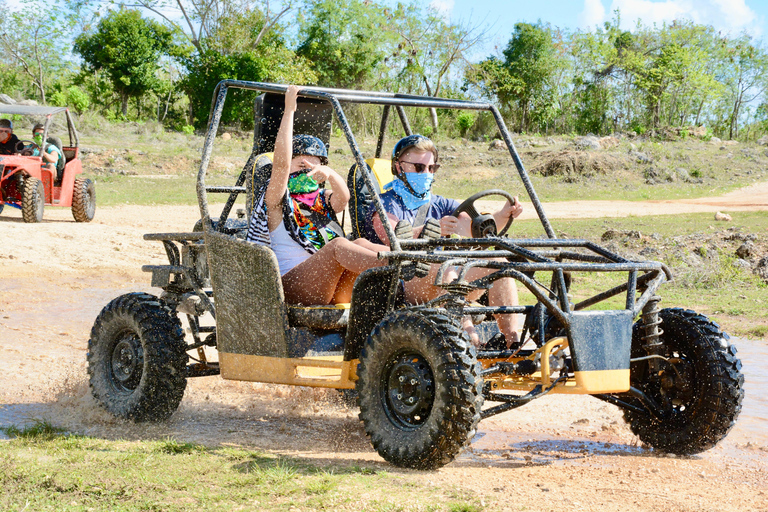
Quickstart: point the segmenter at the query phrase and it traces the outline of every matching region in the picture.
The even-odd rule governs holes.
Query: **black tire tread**
[[[374,447],[384,459],[397,466],[419,469],[435,469],[451,462],[470,441],[476,432],[483,402],[481,370],[474,348],[464,332],[455,320],[434,310],[422,310],[418,312],[404,311],[392,313],[379,323],[369,337],[361,354],[357,386],[361,419]],[[379,385],[381,377],[378,371],[385,366],[387,358],[393,356],[392,341],[405,334],[424,336],[423,342],[429,347],[430,355],[437,363],[432,365],[435,381],[435,401],[428,421],[415,430],[401,430],[387,418],[380,400]],[[446,380],[439,385],[439,376]]]
[[[160,299],[150,294],[142,293],[130,293],[113,299],[100,313],[93,326],[88,344],[88,369],[91,392],[98,403],[115,416],[137,422],[152,421],[162,421],[170,417],[181,402],[186,386],[186,366],[188,359],[184,337],[180,322],[174,311]],[[144,353],[143,375],[138,386],[130,395],[115,389],[109,377],[111,355],[110,337],[126,330],[133,330],[140,337]]]
[[[625,409],[624,416],[634,434],[642,441],[660,451],[682,455],[691,455],[710,449],[726,436],[733,427],[740,412],[744,395],[744,377],[741,371],[741,362],[736,356],[736,349],[729,341],[729,336],[721,330],[719,326],[708,318],[693,311],[679,308],[668,308],[660,311],[663,332],[661,340],[677,348],[684,348],[693,359],[697,380],[694,400],[685,411],[668,420],[660,421],[649,416]],[[637,346],[643,326],[638,322],[633,333],[633,350],[643,350]],[[633,386],[641,388],[642,383],[632,382]],[[687,346],[681,347],[684,342]]]
[[[75,179],[73,191],[71,211],[74,219],[78,222],[89,222],[93,219],[95,212],[95,184],[89,179],[79,177]]]
[[[42,221],[42,210],[44,206],[45,199],[43,186],[41,181],[35,177],[28,176],[24,181],[22,196],[22,218],[25,223],[36,223]],[[43,204],[42,209],[40,205],[41,200]]]

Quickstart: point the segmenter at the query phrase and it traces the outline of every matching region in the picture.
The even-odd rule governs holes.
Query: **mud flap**
[[[283,299],[282,285],[275,254],[268,248],[217,232],[204,232],[216,310],[217,341],[220,357],[222,377],[227,378],[226,354],[235,354],[277,357],[288,357],[286,334],[288,322]]]
[[[628,391],[630,386],[630,359],[633,313],[627,310],[612,310],[610,311],[596,311],[574,312],[569,315],[569,338],[577,385],[589,393],[612,393]]]

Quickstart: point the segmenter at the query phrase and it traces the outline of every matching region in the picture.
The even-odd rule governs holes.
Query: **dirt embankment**
[[[68,210],[46,209],[46,221],[38,225],[23,225],[15,211],[4,211],[0,219],[0,354],[7,370],[0,373],[0,425],[19,424],[41,418],[74,431],[107,438],[150,439],[172,438],[214,446],[235,444],[297,456],[319,465],[362,464],[394,473],[400,479],[469,492],[480,497],[487,510],[540,509],[544,510],[713,511],[768,510],[768,440],[765,435],[765,418],[748,417],[738,423],[728,438],[715,448],[699,456],[684,458],[659,456],[640,446],[627,428],[618,409],[590,397],[549,396],[519,409],[482,421],[476,441],[455,462],[436,472],[402,471],[383,463],[372,449],[354,412],[338,402],[334,391],[228,382],[213,376],[190,381],[181,407],[167,424],[135,425],[114,420],[96,406],[88,391],[85,358],[90,325],[100,309],[113,297],[131,291],[149,291],[149,276],[140,271],[141,265],[165,261],[161,244],[141,240],[145,232],[188,231],[198,217],[197,207],[128,207],[100,208],[92,224],[74,224]],[[551,217],[563,206],[562,214],[605,215],[609,211],[590,204],[588,208],[549,204]],[[688,202],[680,204],[681,211],[690,211]],[[747,393],[760,393],[759,387],[749,387]],[[616,213],[624,210],[614,203]]]

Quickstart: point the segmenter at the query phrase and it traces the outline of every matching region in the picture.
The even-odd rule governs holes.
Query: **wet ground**
[[[0,253],[0,353],[4,369],[0,376],[0,426],[20,426],[43,419],[77,433],[110,439],[174,439],[213,446],[238,445],[300,457],[314,463],[368,465],[427,483],[465,489],[482,496],[489,510],[718,510],[768,510],[768,401],[762,391],[768,387],[768,345],[765,341],[735,340],[746,378],[744,407],[733,431],[715,448],[691,458],[658,455],[639,444],[615,407],[587,396],[547,396],[521,408],[483,421],[471,446],[455,461],[437,472],[399,470],[385,463],[373,450],[353,410],[343,406],[335,391],[225,381],[216,376],[190,380],[179,410],[166,423],[138,425],[114,419],[95,404],[88,389],[85,359],[89,329],[101,308],[114,297],[132,291],[158,292],[148,287],[149,275],[139,272],[140,265],[162,259],[162,248],[140,242],[143,232],[183,230],[187,222],[181,219],[173,229],[157,230],[154,220],[104,216],[102,223],[84,226],[68,222],[35,226],[0,221],[0,234],[6,242]],[[65,261],[78,255],[83,259],[75,269]],[[86,231],[93,238],[78,239]],[[60,247],[69,243],[70,254]]]

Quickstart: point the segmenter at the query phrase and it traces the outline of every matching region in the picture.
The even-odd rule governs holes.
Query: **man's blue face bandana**
[[[392,186],[393,190],[403,201],[406,207],[410,210],[417,209],[431,200],[431,185],[434,179],[434,175],[430,173],[401,173],[393,182]],[[407,185],[401,180],[407,179],[410,186],[417,195],[414,194],[409,190]]]

